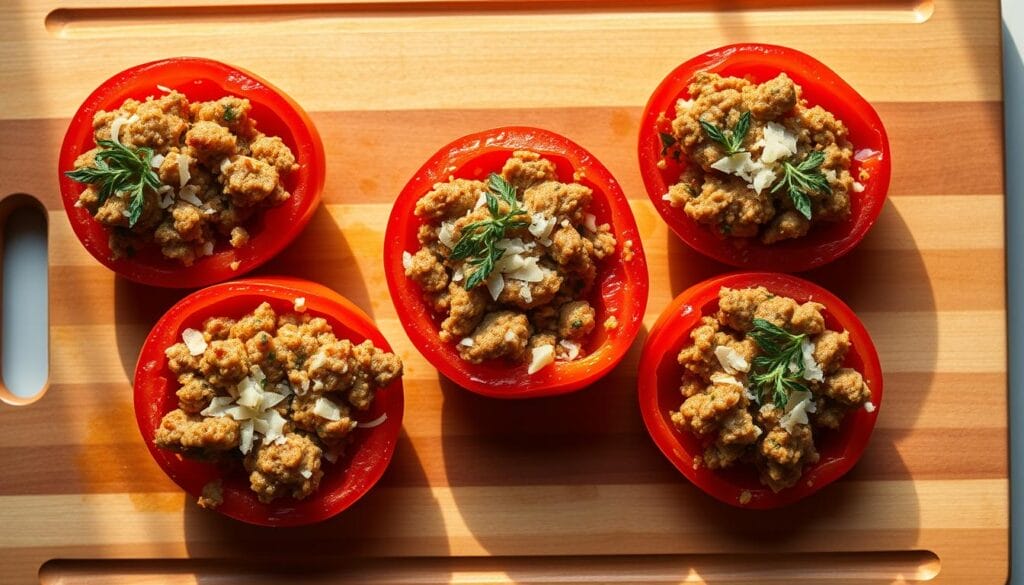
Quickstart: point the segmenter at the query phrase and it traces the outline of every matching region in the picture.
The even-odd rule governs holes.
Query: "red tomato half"
[[[672,301],[653,327],[643,349],[639,367],[639,397],[641,410],[647,429],[661,451],[692,482],[715,498],[731,505],[756,509],[775,508],[797,501],[814,493],[843,475],[858,461],[874,428],[882,398],[882,374],[876,350],[864,326],[849,307],[829,292],[807,281],[783,274],[746,272],[730,274],[710,279],[689,288]],[[852,347],[843,364],[860,372],[871,391],[875,412],[869,413],[862,408],[847,414],[837,431],[817,431],[814,441],[821,458],[817,464],[805,468],[803,476],[796,485],[776,493],[760,483],[757,472],[752,466],[742,465],[724,470],[694,469],[694,458],[704,452],[701,440],[689,433],[681,433],[671,422],[670,413],[681,406],[680,382],[683,370],[676,360],[681,349],[691,344],[690,333],[703,316],[713,315],[718,310],[718,293],[722,286],[733,288],[764,287],[774,294],[788,296],[801,303],[812,300],[825,306],[824,317],[828,329],[849,331]],[[741,506],[739,499],[744,490],[752,495],[750,502]]]
[[[651,201],[674,232],[692,248],[714,259],[734,266],[788,272],[807,270],[827,263],[847,253],[861,241],[882,210],[890,181],[891,159],[888,138],[880,118],[869,103],[827,66],[802,52],[780,46],[756,44],[735,44],[710,51],[681,64],[663,80],[648,101],[641,122],[638,151],[641,174]],[[806,236],[766,245],[753,238],[730,238],[717,235],[710,227],[693,221],[682,208],[675,208],[662,198],[676,182],[686,164],[661,155],[662,147],[659,132],[670,132],[677,99],[689,99],[688,85],[698,71],[710,71],[725,76],[746,77],[760,84],[784,72],[803,89],[803,97],[810,106],[819,105],[831,112],[847,126],[855,152],[869,149],[877,153],[862,161],[852,160],[850,172],[856,180],[863,169],[871,174],[862,193],[851,193],[851,216],[847,221],[814,225]],[[664,157],[667,167],[660,170],[657,165]]]
[[[563,136],[541,129],[521,127],[504,127],[465,136],[442,148],[415,173],[398,197],[389,219],[385,237],[384,264],[389,290],[402,324],[416,347],[438,371],[464,388],[483,395],[505,398],[522,398],[563,394],[589,385],[610,371],[624,356],[639,331],[648,297],[648,272],[639,234],[628,203],[618,183],[606,168],[586,150]],[[462,360],[453,344],[441,342],[438,335],[442,319],[426,305],[419,285],[405,276],[402,261],[403,251],[414,253],[419,249],[417,230],[424,222],[413,213],[417,201],[437,183],[447,181],[449,177],[484,180],[490,172],[499,172],[507,159],[515,150],[531,150],[555,163],[559,181],[571,182],[582,172],[578,182],[592,189],[594,194],[590,209],[600,223],[609,223],[617,240],[617,254],[601,262],[593,291],[588,300],[596,311],[597,326],[585,345],[586,357],[570,362],[559,361],[532,375],[527,374],[527,365],[514,365],[502,359],[475,365]],[[627,262],[619,257],[626,241],[632,241],[633,259]],[[613,314],[618,321],[618,328],[607,330],[601,325]]]
[[[318,490],[305,499],[279,498],[268,504],[261,503],[250,489],[248,477],[240,461],[219,464],[189,459],[153,445],[154,434],[163,416],[177,407],[177,379],[167,366],[164,350],[179,341],[185,328],[201,329],[204,320],[214,316],[241,317],[266,300],[279,314],[293,310],[293,302],[298,296],[306,299],[307,312],[327,319],[337,337],[359,343],[368,339],[378,348],[391,352],[390,347],[368,316],[341,295],[319,284],[289,277],[259,277],[228,282],[197,291],[177,303],[157,322],[144,343],[135,372],[134,389],[135,414],[143,438],[152,456],[168,476],[193,497],[199,496],[205,484],[219,478],[223,481],[224,502],[216,510],[232,518],[255,524],[273,526],[290,526],[314,523],[338,514],[360,498],[380,479],[391,459],[402,424],[404,401],[401,379],[378,391],[369,411],[354,415],[366,423],[386,414],[386,420],[377,427],[355,430],[354,440],[337,463],[324,462],[324,474]]]
[[[127,279],[153,286],[194,288],[237,277],[262,265],[286,247],[305,227],[318,206],[325,179],[325,156],[320,136],[308,116],[297,103],[269,83],[246,71],[212,60],[196,58],[173,58],[136,66],[115,75],[90,94],[74,116],[66,133],[59,158],[58,173],[62,199],[73,229],[85,248],[100,262]],[[252,103],[251,115],[262,133],[280,137],[292,151],[301,167],[284,178],[284,186],[291,194],[290,199],[278,206],[262,210],[245,224],[252,238],[245,246],[235,249],[223,240],[219,241],[213,255],[199,258],[189,267],[165,258],[155,246],[149,246],[129,258],[112,259],[108,242],[109,230],[92,218],[86,209],[74,207],[85,186],[65,176],[64,172],[71,170],[78,155],[94,147],[92,120],[97,111],[116,109],[128,98],[140,100],[162,93],[157,84],[178,90],[191,101],[214,100],[229,94],[248,99]],[[239,261],[236,271],[229,265]]]

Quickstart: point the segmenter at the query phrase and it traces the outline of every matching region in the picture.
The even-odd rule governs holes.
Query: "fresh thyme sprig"
[[[485,280],[493,270],[496,262],[503,256],[504,250],[495,245],[504,238],[506,230],[529,226],[530,222],[524,218],[528,215],[518,201],[515,187],[495,172],[488,176],[488,189],[485,193],[487,207],[491,218],[470,223],[462,228],[461,235],[452,252],[451,258],[457,260],[466,259],[475,270],[467,277],[464,286],[465,290],[470,290]],[[507,206],[507,211],[502,212],[501,207],[503,201]]]
[[[117,194],[123,194],[129,198],[128,210],[129,227],[133,227],[141,215],[144,203],[144,192],[147,187],[154,190],[158,189],[162,184],[151,166],[153,155],[152,149],[144,147],[134,149],[111,140],[100,140],[96,142],[102,149],[95,154],[93,166],[65,172],[68,177],[80,183],[99,185],[98,200],[101,205],[110,197]]]
[[[780,409],[786,408],[790,393],[798,391],[809,391],[803,381],[804,369],[802,355],[802,342],[807,336],[803,334],[793,334],[764,319],[753,319],[753,329],[747,334],[753,338],[761,350],[761,354],[753,359],[751,379],[756,389],[755,396],[759,405],[763,401],[766,391],[771,393],[773,403]]]
[[[750,125],[751,115],[749,111],[742,114],[734,127],[730,130],[721,130],[713,124],[702,119],[699,122],[704,132],[708,137],[722,145],[725,149],[727,157],[744,151],[742,144],[749,130]]]
[[[787,161],[783,163],[783,178],[771,188],[771,193],[775,193],[785,187],[797,211],[810,221],[812,215],[810,193],[831,193],[831,188],[828,180],[820,170],[820,168],[824,161],[824,153],[820,151],[813,151],[799,165],[794,165]]]

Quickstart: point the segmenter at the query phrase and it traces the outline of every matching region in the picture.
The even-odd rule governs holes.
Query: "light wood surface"
[[[49,210],[51,354],[49,386],[41,399],[27,406],[0,405],[0,583],[281,583],[296,569],[315,583],[734,583],[1005,582],[1008,571],[1008,510],[1002,141],[998,0],[808,2],[803,0],[663,1],[342,0],[281,6],[273,0],[223,2],[140,0],[121,10],[112,0],[15,0],[1,12],[0,61],[6,88],[0,94],[0,197],[27,192]],[[672,237],[645,197],[636,166],[635,142],[642,105],[662,77],[682,60],[715,46],[742,41],[781,43],[806,51],[826,62],[877,106],[892,139],[894,170],[889,202],[874,230],[851,256],[808,275],[853,305],[876,340],[886,377],[886,395],[875,434],[863,459],[845,480],[782,512],[750,513],[721,506],[691,486],[658,453],[643,429],[636,403],[634,373],[644,332],[622,365],[597,386],[563,398],[510,404],[479,398],[446,384],[411,346],[395,316],[380,267],[382,231],[392,200],[415,169],[439,146],[464,133],[505,124],[532,124],[564,133],[589,149],[610,168],[631,200],[652,272],[648,327],[675,293],[726,268],[696,255]],[[263,271],[311,277],[340,291],[373,316],[406,364],[407,416],[395,460],[379,487],[342,516],[315,527],[273,531],[245,526],[197,509],[150,461],[134,424],[129,379],[142,338],[164,309],[185,293],[140,287],[116,278],[88,255],[71,232],[56,191],[56,155],[68,119],[88,92],[114,72],[144,61],[181,54],[212,57],[253,70],[284,89],[311,112],[328,148],[328,177],[323,206],[299,240]]]

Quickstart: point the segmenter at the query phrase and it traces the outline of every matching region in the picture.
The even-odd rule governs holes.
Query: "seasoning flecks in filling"
[[[864,188],[850,173],[853,151],[846,126],[831,113],[820,106],[809,107],[801,97],[802,90],[784,72],[760,85],[745,79],[703,72],[697,74],[689,87],[691,99],[678,101],[670,133],[661,135],[664,157],[685,157],[685,170],[663,198],[675,207],[682,207],[688,216],[723,236],[745,238],[759,237],[766,244],[805,236],[814,224],[847,220],[851,211],[851,197]]]
[[[572,360],[584,355],[583,344],[595,327],[596,311],[586,299],[595,283],[600,263],[613,254],[618,244],[608,224],[600,224],[589,210],[593,194],[590,188],[577,182],[559,182],[554,163],[530,151],[516,151],[507,159],[500,173],[493,173],[484,181],[455,178],[437,184],[417,202],[414,214],[425,220],[419,231],[420,250],[403,254],[405,275],[419,284],[432,310],[443,318],[439,335],[442,342],[455,344],[461,358],[473,363],[499,358],[530,365],[531,374],[557,360]]]
[[[109,243],[113,258],[128,256],[147,246],[158,246],[163,256],[189,266],[199,257],[211,255],[219,240],[238,248],[247,244],[250,236],[245,224],[257,211],[278,205],[290,197],[283,180],[299,168],[294,155],[280,138],[259,133],[256,121],[249,117],[250,101],[229,95],[215,101],[190,103],[182,93],[170,89],[166,94],[141,101],[127,99],[117,110],[97,112],[93,121],[95,147],[79,156],[67,176],[86,185],[76,204],[110,230]]]
[[[267,302],[240,319],[207,318],[201,331],[187,329],[183,341],[166,349],[169,368],[178,377],[178,407],[164,416],[153,440],[157,446],[200,459],[239,459],[249,474],[251,488],[265,504],[279,497],[304,498],[316,490],[323,475],[323,460],[335,461],[359,427],[355,413],[368,411],[376,393],[403,374],[400,358],[376,348],[368,340],[358,345],[336,337],[328,321],[305,312],[277,314]]]
[[[805,468],[819,460],[814,441],[816,433],[838,428],[847,413],[860,407],[868,408],[871,393],[860,372],[842,365],[851,346],[848,332],[826,329],[822,305],[812,302],[800,304],[791,298],[774,295],[764,288],[731,289],[723,287],[719,293],[719,310],[714,317],[705,317],[690,333],[692,344],[683,348],[677,358],[684,369],[681,390],[685,402],[671,414],[672,423],[682,432],[692,433],[704,441],[703,464],[712,470],[750,463],[759,470],[761,482],[776,491],[795,485]]]

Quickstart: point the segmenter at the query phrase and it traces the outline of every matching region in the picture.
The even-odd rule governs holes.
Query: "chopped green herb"
[[[571,322],[571,327],[574,329],[578,329],[582,327],[583,323],[581,319],[576,319]]]
[[[237,113],[232,105],[226,105],[224,109],[223,120],[227,122],[233,122],[237,117]]]
[[[724,147],[727,155],[733,155],[744,151],[742,144],[749,130],[751,116],[749,111],[742,114],[734,127],[730,130],[721,130],[713,124],[702,119],[699,122],[705,134],[710,138]]]
[[[748,334],[759,346],[761,354],[753,360],[750,378],[756,390],[754,393],[758,404],[761,404],[766,393],[770,393],[773,403],[780,409],[785,408],[791,392],[808,390],[802,379],[804,371],[802,356],[802,342],[807,336],[803,334],[793,334],[764,319],[753,319],[754,328]]]
[[[276,355],[274,351],[270,351],[265,358],[269,361],[276,361]]]
[[[666,157],[671,152],[673,158],[677,161],[679,161],[681,157],[681,150],[678,144],[678,140],[671,134],[663,132],[659,132],[659,135],[662,146],[661,151],[661,157]]]
[[[457,260],[466,259],[475,270],[465,279],[464,288],[470,290],[485,280],[493,270],[496,262],[503,256],[504,250],[496,247],[497,242],[505,237],[506,230],[529,226],[530,222],[526,218],[528,214],[517,199],[516,188],[496,173],[490,173],[488,181],[488,189],[485,193],[486,202],[491,218],[470,223],[462,228],[461,235],[451,254],[451,258]],[[509,207],[504,214],[501,210],[502,201]]]
[[[112,195],[122,195],[129,198],[128,210],[129,227],[134,226],[140,218],[144,204],[144,192],[146,188],[155,190],[163,185],[151,165],[153,154],[152,149],[143,147],[137,149],[128,147],[111,140],[100,140],[96,142],[102,149],[95,154],[93,166],[65,172],[66,176],[80,183],[99,185],[98,200],[101,205]]]
[[[810,193],[832,193],[828,180],[820,170],[820,167],[824,161],[824,153],[820,151],[814,151],[798,164],[794,165],[787,161],[783,163],[783,177],[771,188],[771,193],[775,193],[784,187],[788,193],[796,210],[809,220],[812,216]]]

